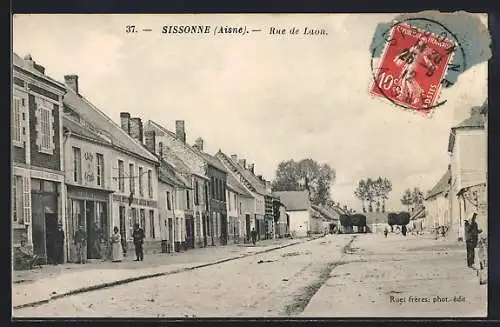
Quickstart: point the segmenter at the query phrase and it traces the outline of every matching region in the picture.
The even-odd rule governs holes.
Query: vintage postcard
[[[487,14],[427,11],[409,14],[247,14],[92,15],[34,14],[13,16],[11,140],[12,308],[13,318],[88,317],[166,318],[247,317],[358,317],[487,317],[488,230],[487,193],[488,64],[491,54]]]

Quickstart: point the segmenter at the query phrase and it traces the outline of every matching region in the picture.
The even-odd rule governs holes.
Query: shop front
[[[74,239],[76,231],[80,228],[85,232],[87,242],[84,251],[87,259],[106,259],[108,255],[108,244],[111,233],[110,217],[109,212],[109,199],[110,191],[82,187],[71,185],[67,185],[68,207],[67,231],[68,257],[68,262],[78,262],[78,256]]]

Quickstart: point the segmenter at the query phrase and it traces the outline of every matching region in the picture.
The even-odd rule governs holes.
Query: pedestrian
[[[401,229],[401,232],[403,236],[406,236],[407,232],[407,228],[406,225],[403,225]]]
[[[59,227],[58,228],[55,234],[55,264],[62,264],[64,261],[64,243],[65,235],[62,226],[63,225],[59,223],[57,227]]]
[[[134,226],[134,231],[132,236],[133,238],[135,249],[136,256],[136,260],[134,261],[143,261],[144,257],[143,250],[143,242],[145,237],[144,230],[136,223]]]
[[[84,226],[79,226],[79,227],[75,233],[74,237],[75,247],[76,245],[77,259],[77,263],[81,264],[85,264],[86,262],[86,257],[85,252],[86,248],[87,238],[84,228]]]
[[[472,214],[471,222],[465,225],[466,246],[467,254],[467,263],[468,267],[473,267],[475,259],[475,249],[477,245],[478,241],[478,236],[482,231],[478,227],[476,220],[477,213]]]
[[[255,228],[252,228],[251,235],[251,237],[253,245],[256,245],[257,231],[256,233]]]
[[[385,227],[384,231],[384,235],[387,239],[388,234],[388,230],[387,227]]]
[[[111,241],[112,247],[111,256],[112,262],[121,262],[123,258],[123,251],[121,243],[121,235],[120,235],[118,227],[115,226],[113,231],[114,231],[112,235],[111,236]]]

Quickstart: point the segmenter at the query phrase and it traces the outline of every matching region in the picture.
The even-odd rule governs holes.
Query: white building
[[[287,213],[289,217],[289,231],[292,237],[305,237],[312,228],[311,221],[312,217],[311,204],[309,198],[309,193],[306,191],[284,191],[280,192],[274,192],[275,195],[279,196],[281,202],[285,205]]]
[[[449,168],[439,180],[435,186],[429,191],[425,200],[425,208],[426,208],[423,226],[424,230],[430,231],[439,226],[444,226],[451,227],[450,204],[449,194],[451,178],[451,172]]]
[[[456,126],[451,129],[448,146],[448,151],[450,155],[451,181],[450,212],[452,219],[452,229],[459,239],[463,239],[464,235],[464,220],[469,219],[473,212],[478,212],[478,217],[477,222],[480,229],[487,230],[487,199],[486,195],[487,191],[486,187],[487,175],[486,169],[487,165],[487,137],[485,127],[485,117],[483,113],[487,104],[486,103],[481,107],[473,107],[470,113],[470,117],[464,120]]]
[[[250,214],[249,210],[253,197],[246,191],[244,187],[232,174],[228,174],[227,179],[227,196],[226,194],[227,201],[228,223],[229,241],[233,243],[239,243],[244,241],[247,239],[246,216]]]
[[[68,191],[67,222],[67,241],[70,258],[74,258],[75,254],[72,240],[76,229],[79,225],[84,226],[89,234],[96,225],[100,228],[103,235],[107,237],[115,226],[120,229],[124,251],[133,251],[132,237],[133,227],[136,222],[144,229],[146,237],[144,245],[145,251],[156,252],[160,250],[161,240],[160,224],[158,220],[157,202],[158,198],[158,159],[153,155],[137,140],[128,134],[84,97],[80,93],[78,87],[78,76],[70,75],[65,77],[68,90],[64,98],[64,108],[68,133],[64,144],[66,181]],[[138,138],[142,138],[141,131],[135,129]],[[87,253],[90,258],[96,256],[89,251]]]

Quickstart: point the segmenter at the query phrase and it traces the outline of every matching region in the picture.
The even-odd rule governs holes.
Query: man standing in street
[[[467,251],[467,263],[468,267],[472,267],[474,263],[475,259],[475,252],[474,252],[478,242],[478,235],[482,232],[478,227],[476,220],[477,213],[473,213],[472,218],[470,223],[466,223],[465,226],[466,247]]]
[[[256,233],[255,228],[252,228],[251,235],[251,237],[253,245],[255,245],[256,244],[257,232]]]
[[[76,245],[77,258],[77,262],[81,264],[85,264],[86,254],[84,253],[86,248],[87,237],[84,228],[84,226],[79,226],[79,227],[75,233],[74,237],[75,247]]]
[[[134,231],[132,236],[133,238],[135,249],[136,256],[136,260],[134,261],[143,261],[144,256],[143,251],[143,241],[145,236],[144,234],[144,230],[138,226],[140,225],[135,223],[134,227]]]

